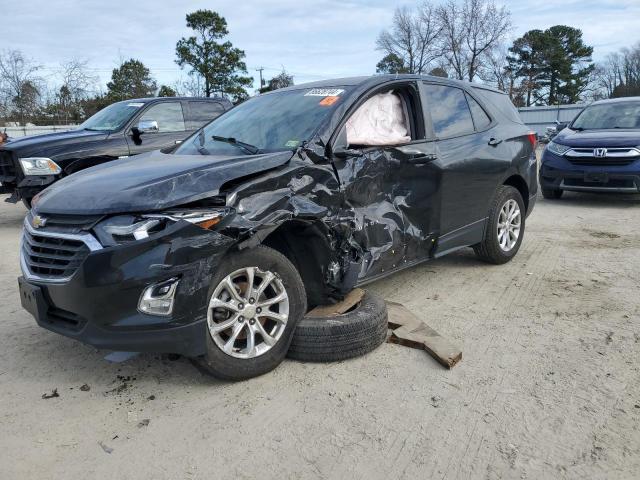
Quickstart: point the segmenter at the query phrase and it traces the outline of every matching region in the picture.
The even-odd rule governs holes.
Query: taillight
[[[535,150],[537,143],[537,136],[535,132],[530,132],[527,134],[528,140],[529,140],[531,144],[533,149]]]

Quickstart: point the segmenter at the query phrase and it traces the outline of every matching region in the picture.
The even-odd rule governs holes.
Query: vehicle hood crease
[[[291,151],[253,155],[223,156],[203,155],[173,155],[155,151],[126,159],[101,165],[79,172],[56,183],[41,193],[35,208],[38,213],[51,214],[103,214],[156,211],[218,195],[222,186],[229,181],[267,171],[285,165],[293,155]]]

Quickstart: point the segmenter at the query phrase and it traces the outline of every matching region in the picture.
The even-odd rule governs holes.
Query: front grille
[[[24,229],[23,234],[22,255],[25,266],[31,274],[43,280],[59,280],[71,277],[90,252],[89,248],[81,239],[61,238],[41,233],[30,232]]]
[[[16,170],[11,151],[0,150],[0,180],[7,182],[15,181],[16,177]]]
[[[101,215],[77,215],[59,214],[53,215],[45,214],[43,215],[46,219],[46,224],[47,228],[56,229],[60,231],[72,233],[89,230],[105,216]]]
[[[598,166],[625,166],[631,164],[636,159],[630,158],[610,158],[588,157],[583,157],[577,158],[567,157],[570,163],[577,165],[587,166],[591,165]]]
[[[640,159],[640,151],[636,148],[572,148],[564,154],[567,160],[575,165],[579,165],[614,166],[626,166]],[[604,156],[595,156],[596,151],[605,151]]]
[[[564,185],[569,187],[573,186],[578,187],[593,187],[616,188],[637,188],[633,179],[610,179],[606,182],[591,182],[585,181],[581,179],[571,178],[565,178],[564,181]]]

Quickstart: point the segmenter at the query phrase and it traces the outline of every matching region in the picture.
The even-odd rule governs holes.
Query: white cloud
[[[14,3],[4,11],[0,48],[20,49],[47,67],[47,72],[52,72],[60,62],[74,57],[87,58],[105,83],[120,56],[138,58],[146,64],[160,83],[173,82],[182,73],[175,63],[175,45],[178,39],[189,34],[185,24],[186,13],[202,8],[214,8],[227,19],[233,44],[244,50],[250,74],[257,78],[256,67],[264,66],[267,79],[283,66],[294,75],[297,83],[339,76],[372,74],[381,54],[375,50],[375,40],[379,32],[389,25],[394,8],[400,3],[352,0],[348,1],[328,0],[305,2],[290,0],[253,1],[223,0],[216,1],[160,2],[150,0],[95,2],[76,0],[57,0],[54,6],[49,0],[30,0]],[[524,2],[513,0],[502,0],[513,13],[514,30],[513,39],[531,28],[546,28],[555,24],[565,24],[582,29],[587,43],[595,47],[595,59],[602,58],[607,53],[640,40],[636,25],[640,15],[640,0],[566,0],[559,2]]]

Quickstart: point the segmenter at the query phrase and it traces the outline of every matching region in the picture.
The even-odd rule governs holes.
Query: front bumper
[[[565,158],[552,154],[545,149],[541,163],[539,179],[541,188],[549,190],[563,190],[581,192],[640,193],[640,159],[627,165],[621,166],[593,165],[574,165]]]
[[[73,275],[66,281],[60,283],[38,280],[23,266],[23,276],[18,280],[23,307],[34,316],[38,324],[44,328],[99,348],[124,351],[174,353],[190,356],[202,355],[205,351],[207,298],[211,278],[221,258],[232,244],[232,239],[219,233],[204,230],[196,226],[177,224],[168,228],[164,235],[119,246],[91,251]],[[138,301],[146,286],[179,276],[172,315],[166,317],[145,314],[138,311]]]

